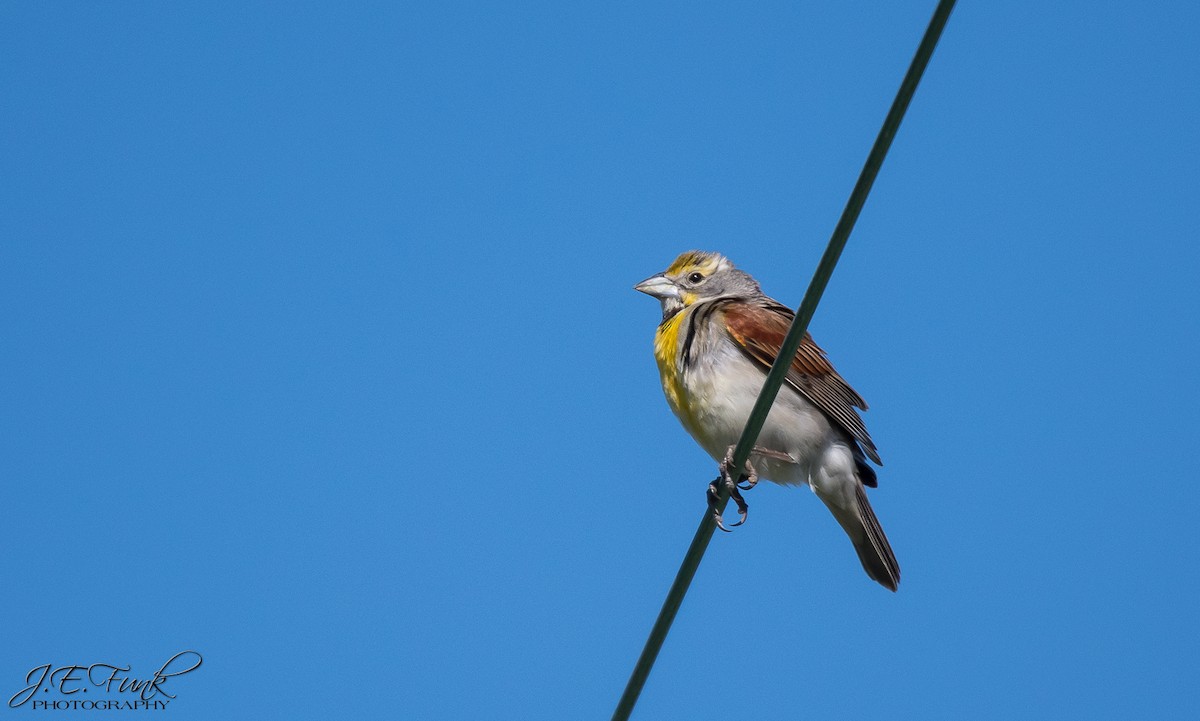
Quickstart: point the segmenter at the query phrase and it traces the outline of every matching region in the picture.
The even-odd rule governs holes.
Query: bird
[[[681,253],[667,269],[633,286],[661,302],[662,316],[654,337],[654,353],[668,405],[694,440],[721,466],[723,477],[742,515],[739,525],[747,518],[736,480],[731,483],[732,453],[795,315],[791,309],[766,295],[754,278],[717,252],[691,251]],[[882,467],[880,455],[857,410],[866,411],[867,403],[835,370],[824,352],[806,332],[744,469],[735,476],[752,487],[759,477],[783,485],[808,486],[827,507],[851,541],[867,576],[891,591],[897,591],[901,570],[888,540],[868,500],[865,487],[877,487],[877,475],[868,460]],[[710,484],[709,503],[718,526],[726,530],[716,509],[716,488]]]

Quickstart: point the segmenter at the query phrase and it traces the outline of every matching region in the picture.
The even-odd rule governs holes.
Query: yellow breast
[[[680,334],[689,311],[685,310],[676,314],[658,327],[655,337],[654,351],[665,395],[672,410],[680,419],[689,431],[696,428],[693,405],[690,401],[684,379],[679,357],[681,339]]]

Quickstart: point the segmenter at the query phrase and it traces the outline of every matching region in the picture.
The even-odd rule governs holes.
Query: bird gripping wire
[[[956,0],[940,0],[893,102],[799,308],[761,391],[734,452],[730,468],[739,469],[744,467],[822,295],[880,169],[884,159],[954,6]],[[627,721],[632,711],[715,530],[712,514],[706,511],[612,717],[613,721]],[[717,510],[722,513],[729,499],[728,489],[720,483]]]

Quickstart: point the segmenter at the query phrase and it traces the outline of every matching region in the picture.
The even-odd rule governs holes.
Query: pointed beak
[[[634,289],[660,299],[679,299],[680,295],[679,288],[671,280],[666,277],[664,273],[659,273],[635,285]]]

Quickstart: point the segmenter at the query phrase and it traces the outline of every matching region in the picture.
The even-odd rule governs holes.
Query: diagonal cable
[[[776,396],[866,199],[953,8],[956,0],[940,0],[893,102],[799,308],[761,391],[734,452],[732,469],[744,467]],[[706,511],[612,717],[613,721],[627,721],[644,685],[715,530],[712,514]],[[718,510],[723,512],[728,501],[728,490],[720,484]]]

